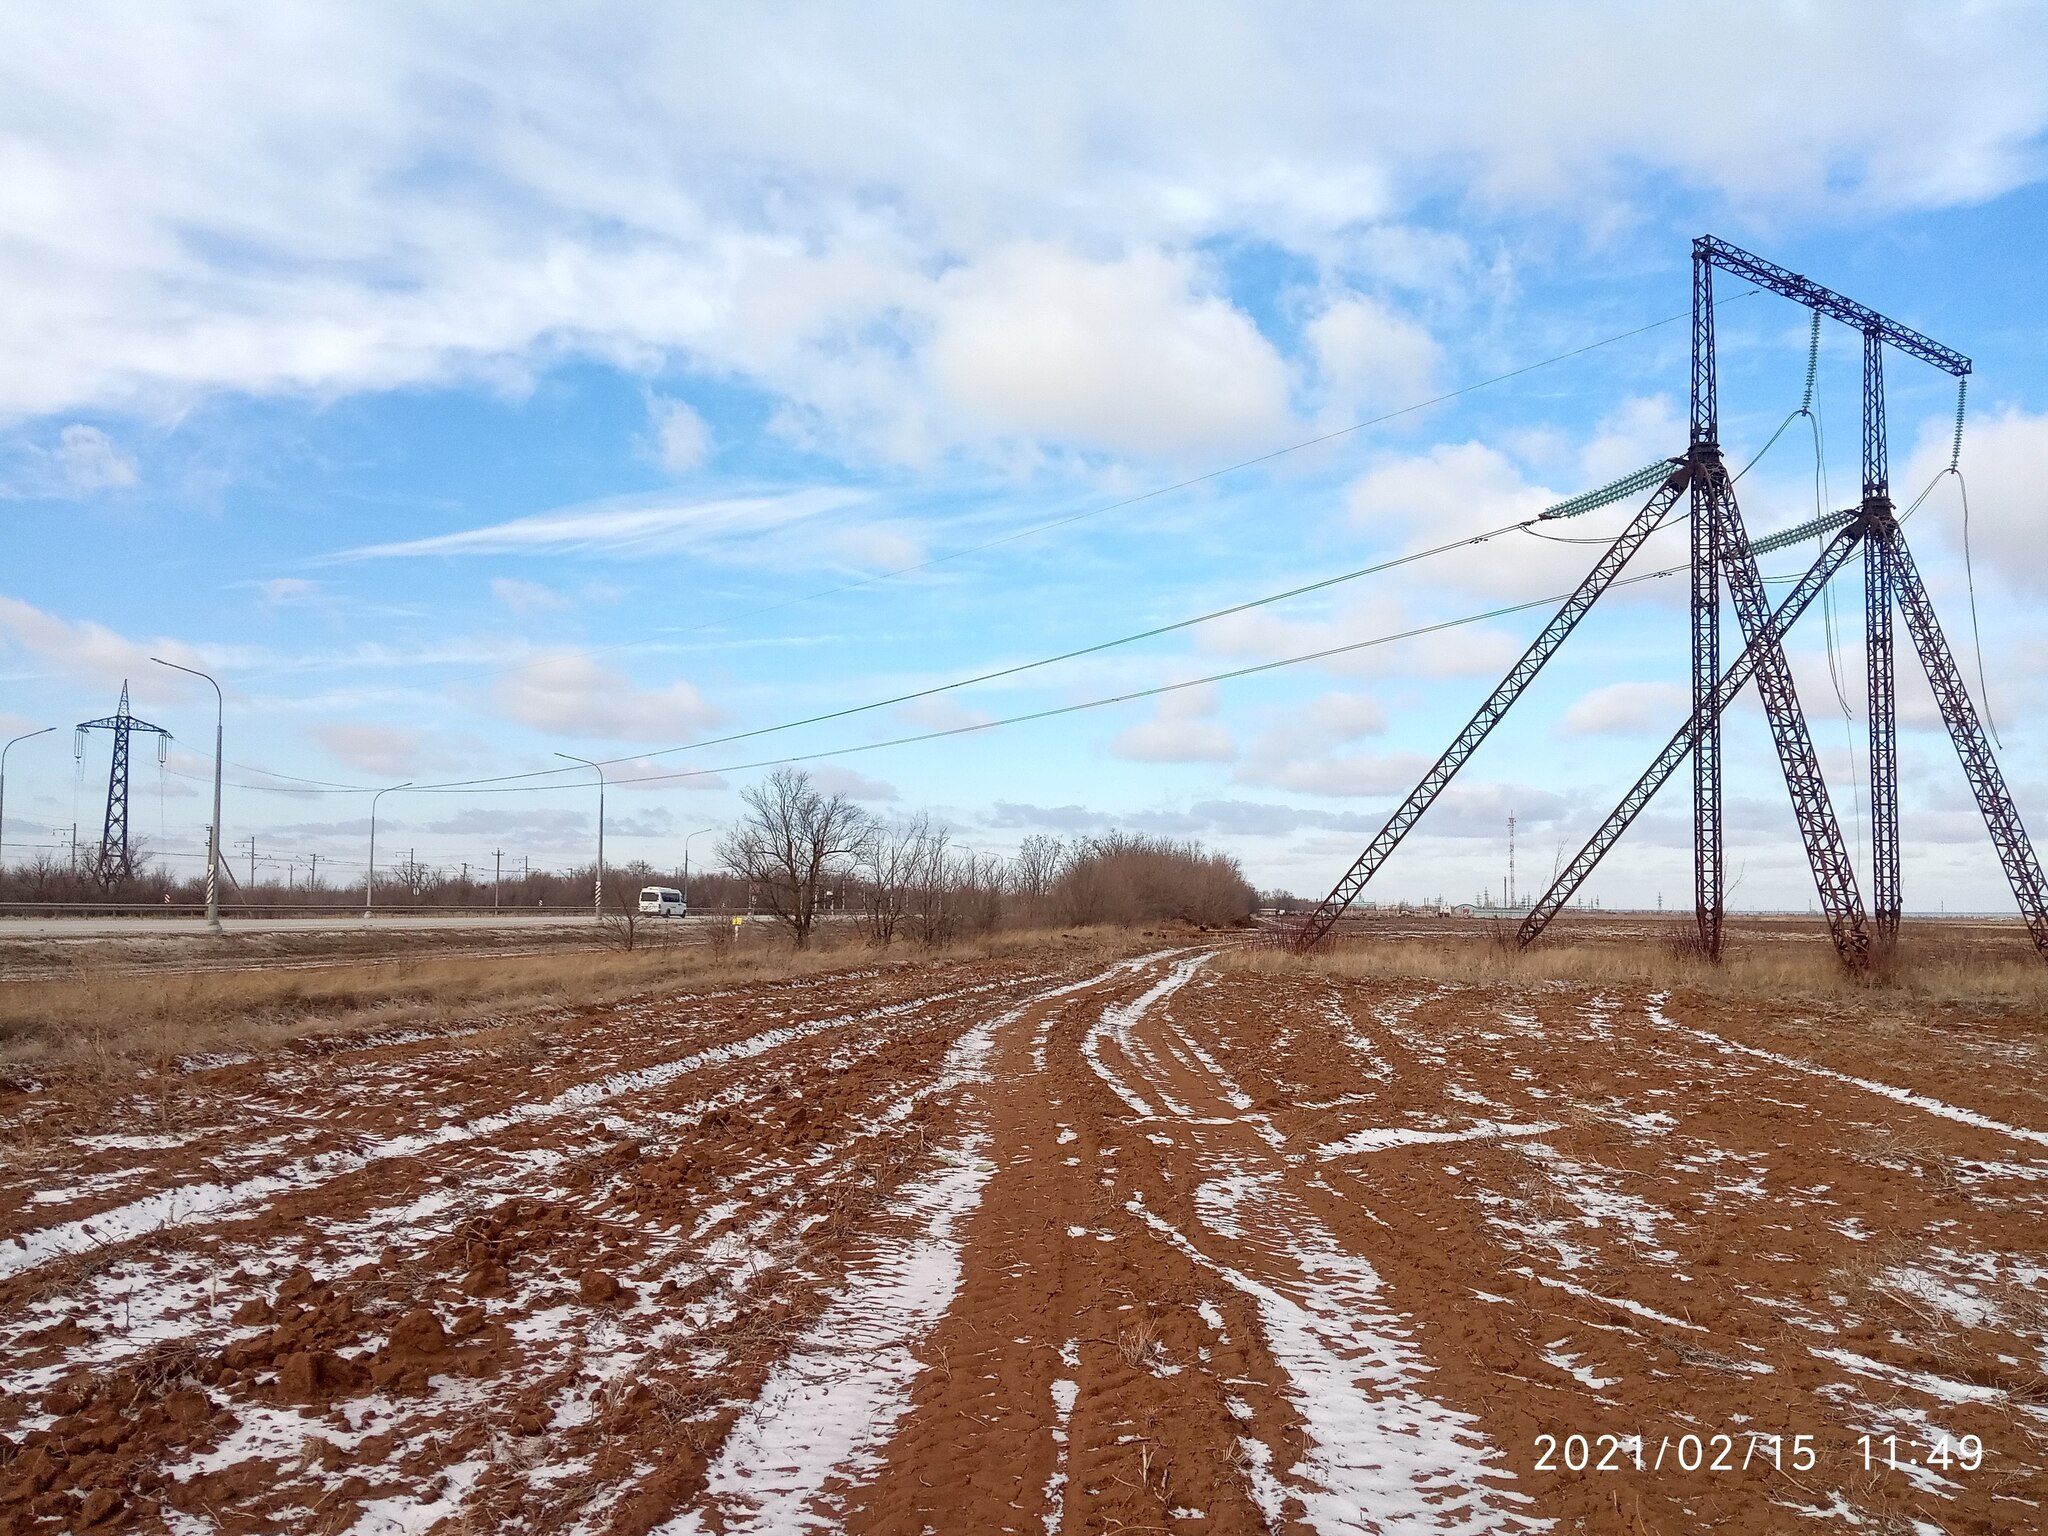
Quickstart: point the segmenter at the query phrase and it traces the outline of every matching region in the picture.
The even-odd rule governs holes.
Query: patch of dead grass
[[[1525,951],[1492,936],[1458,933],[1441,938],[1340,938],[1327,948],[1305,956],[1272,947],[1240,947],[1223,958],[1228,966],[1279,975],[1309,973],[1352,978],[1419,979],[1468,984],[1628,984],[1651,990],[1683,990],[1725,999],[1812,999],[1862,1003],[1950,1003],[2048,1014],[2048,968],[2029,946],[2022,928],[1988,938],[1954,936],[1931,924],[1859,975],[1842,967],[1823,933],[1733,936],[1720,965],[1710,964],[1688,948],[1646,936],[1538,943]]]
[[[842,972],[1054,951],[1066,955],[1121,953],[1146,936],[1129,930],[1093,929],[1067,932],[1009,931],[936,949],[902,947],[880,952],[856,942],[828,942],[800,951],[775,940],[677,945],[635,950],[563,950],[513,955],[468,955],[382,961],[367,958],[311,969],[235,968],[146,976],[127,968],[80,968],[60,978],[14,982],[0,988],[0,1070],[81,1072],[127,1078],[140,1066],[153,1067],[158,1116],[168,1128],[178,1116],[175,1064],[187,1057],[228,1052],[257,1053],[397,1030],[442,1028],[539,1011],[614,1003],[638,996],[709,990]]]

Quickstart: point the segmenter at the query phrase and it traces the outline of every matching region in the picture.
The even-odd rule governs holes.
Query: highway
[[[378,914],[366,920],[360,913],[308,917],[248,918],[222,914],[222,928],[228,935],[259,935],[377,931],[478,931],[498,929],[554,931],[593,926],[590,912],[524,912],[461,914]],[[160,916],[0,917],[0,944],[12,940],[110,938],[205,938],[204,918],[198,915]],[[650,927],[709,921],[706,917],[678,919],[645,917],[640,920]]]

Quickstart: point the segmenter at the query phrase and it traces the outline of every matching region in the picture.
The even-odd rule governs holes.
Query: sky
[[[138,746],[130,824],[174,870],[203,865],[214,696],[152,655],[212,672],[225,690],[225,847],[268,878],[360,878],[376,787],[379,856],[482,870],[587,864],[596,850],[596,774],[556,754],[608,763],[607,857],[674,869],[784,757],[885,817],[930,811],[966,846],[1002,855],[1031,833],[1163,832],[1229,850],[1261,888],[1326,891],[1542,625],[1542,606],[1251,675],[975,732],[912,738],[1176,684],[1558,596],[1599,550],[1513,532],[1292,599],[971,687],[944,686],[1496,530],[1687,446],[1689,242],[1709,231],[1848,293],[1973,358],[1960,478],[1948,475],[1955,382],[1896,353],[1887,360],[1893,485],[1915,553],[1973,690],[1979,666],[2021,816],[2048,830],[2043,459],[2047,459],[2048,12],[2026,3],[1807,3],[1695,8],[1634,4],[1266,5],[0,5],[0,736],[59,726],[9,754],[2,839],[9,862],[99,836],[110,744],[70,730],[118,701],[173,733],[164,765]],[[1502,893],[1513,817],[1518,890],[1540,890],[1684,719],[1688,648],[1682,575],[1611,591],[1367,892],[1385,900]],[[2009,911],[2011,897],[1902,630],[1900,764],[1908,909]],[[1753,534],[1858,499],[1859,337],[1826,327],[1814,399],[1738,487]],[[1838,814],[1867,872],[1860,562],[1788,646]],[[1744,464],[1801,403],[1809,317],[1724,276],[1718,291],[1723,444]],[[1730,905],[1805,910],[1814,891],[1754,693],[1727,725]],[[1690,902],[1689,774],[1680,774],[1585,888],[1610,907]],[[1686,525],[1674,517],[1630,572],[1681,565]],[[1622,502],[1562,527],[1569,538],[1611,539],[1635,509]],[[1767,577],[1803,570],[1811,543],[1764,558]],[[768,728],[938,688],[924,697],[781,731]]]

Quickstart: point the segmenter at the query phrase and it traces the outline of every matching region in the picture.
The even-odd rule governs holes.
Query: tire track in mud
[[[988,1016],[990,1001],[1043,980],[998,965],[966,985],[924,991],[855,1016],[838,1011],[628,1073],[585,1079],[546,1099],[546,1116],[499,1111],[491,1123],[336,1171],[230,1222],[190,1222],[166,1256],[149,1242],[41,1264],[14,1277],[0,1310],[7,1434],[53,1430],[106,1407],[105,1394],[65,1387],[84,1362],[119,1393],[138,1358],[176,1354],[175,1374],[234,1426],[187,1426],[205,1447],[197,1457],[159,1456],[158,1480],[191,1482],[195,1496],[231,1503],[245,1490],[219,1482],[236,1465],[265,1465],[264,1483],[287,1486],[309,1432],[339,1464],[361,1443],[441,1442],[430,1462],[386,1467],[389,1495],[361,1503],[420,1505],[401,1490],[460,1481],[464,1505],[492,1493],[517,1516],[516,1467],[543,1424],[574,1433],[622,1374],[686,1336],[779,1325],[799,1298],[778,1293],[793,1263],[831,1270],[821,1230],[853,1226],[917,1168],[944,1118],[945,1075],[931,1072],[958,1036]],[[590,1504],[619,1476],[600,1456],[568,1457]],[[287,1505],[272,1485],[254,1529]],[[340,1475],[310,1480],[324,1497],[351,1480]],[[774,1055],[750,1046],[775,1033]],[[481,1177],[492,1156],[504,1178]],[[761,1070],[779,1060],[785,1084]]]
[[[629,1096],[658,1090],[683,1077],[752,1060],[834,1030],[853,1029],[919,1012],[934,1005],[995,990],[992,984],[926,996],[860,1013],[834,1013],[709,1045],[685,1055],[574,1082],[542,1100],[515,1100],[494,1113],[445,1120],[431,1128],[368,1139],[344,1136],[342,1145],[286,1159],[266,1171],[225,1184],[212,1181],[182,1182],[52,1226],[13,1232],[0,1249],[0,1281],[53,1259],[147,1235],[159,1234],[200,1221],[220,1221],[261,1209],[283,1196],[308,1193],[382,1163],[408,1161],[600,1109]]]
[[[939,1367],[923,1375],[882,1466],[846,1503],[848,1531],[1193,1529],[1206,1530],[1539,1530],[1471,1415],[1433,1399],[1421,1384],[1430,1370],[1368,1263],[1343,1247],[1292,1194],[1303,1161],[1222,1060],[1221,1043],[1183,1026],[1180,1004],[1204,986],[1213,951],[1180,956],[1125,985],[1123,998],[1078,1000],[1011,1042],[995,1073],[1006,1086],[991,1142],[997,1169],[967,1232],[961,1297],[930,1340]]]

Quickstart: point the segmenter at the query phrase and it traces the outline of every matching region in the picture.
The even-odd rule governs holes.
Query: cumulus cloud
[[[54,456],[68,486],[74,493],[84,495],[106,490],[133,487],[137,482],[137,471],[133,460],[119,448],[108,434],[99,428],[73,423],[62,430]]]
[[[518,615],[564,611],[573,606],[565,596],[543,584],[516,578],[494,578],[489,585],[492,596],[501,606]]]
[[[2048,524],[2048,484],[2043,481],[2040,467],[2048,461],[2048,414],[2012,408],[1979,416],[1968,425],[1962,462],[1970,493],[1972,554],[1980,582],[2032,597],[2048,591],[2048,542],[2040,534]],[[1960,491],[1939,488],[1911,530],[1916,546],[1931,533],[1938,547],[1960,555],[1962,543]],[[1930,422],[1902,476],[1894,470],[1895,482],[1918,488],[1948,464],[1951,449],[1950,422]]]
[[[580,16],[543,10],[477,21],[419,8],[214,7],[133,14],[101,3],[34,8],[12,27],[0,74],[12,214],[0,285],[22,301],[0,349],[0,414],[46,415],[103,403],[174,403],[208,390],[339,392],[474,378],[512,388],[566,353],[652,370],[673,359],[762,387],[805,421],[881,455],[931,451],[953,421],[974,432],[1076,432],[1078,442],[1179,453],[1200,429],[1235,435],[1270,417],[1274,371],[1242,313],[1195,282],[1189,254],[1249,233],[1317,257],[1369,227],[1391,269],[1431,244],[1399,228],[1423,197],[1565,214],[1607,232],[1623,224],[1648,183],[1681,184],[1750,212],[1942,207],[1994,196],[2036,174],[2048,24],[2030,7],[1981,10],[1839,3],[1749,7],[1704,35],[1685,13],[1652,7],[1495,8],[1482,28],[1439,8],[1388,5],[1327,9],[1308,27],[1252,6],[1116,13],[1079,52],[1060,12],[886,5],[774,18],[746,8],[626,10],[594,33]],[[986,336],[1030,375],[1031,348],[1090,350],[1074,325],[1110,292],[1133,302],[1108,314],[1145,366],[1098,365],[1090,388],[1111,413],[1103,422],[1030,388],[1001,392],[962,353],[962,337]],[[1247,362],[1253,373],[1208,395],[1167,379],[1201,426],[1114,397],[1111,380],[1151,378],[1170,360]],[[1666,64],[1678,56],[1716,86],[1716,112],[1670,111]],[[1021,335],[994,320],[1000,294],[1049,317]]]
[[[1226,762],[1237,756],[1236,744],[1227,728],[1213,718],[1218,708],[1214,687],[1201,687],[1164,695],[1156,701],[1154,718],[1125,729],[1114,738],[1110,747],[1116,756],[1133,761],[1164,763]]]
[[[1377,754],[1361,752],[1308,753],[1297,756],[1263,755],[1249,759],[1236,770],[1237,781],[1318,796],[1363,797],[1405,794],[1419,779],[1432,760],[1414,753]]]
[[[262,601],[266,607],[281,607],[299,605],[314,601],[320,594],[319,584],[302,578],[281,577],[257,581],[256,587]]]
[[[1306,326],[1306,336],[1331,407],[1342,413],[1410,402],[1431,394],[1440,351],[1426,328],[1370,296],[1354,295],[1334,301]]]
[[[995,434],[1148,455],[1212,452],[1269,440],[1287,426],[1288,369],[1249,318],[1208,286],[1193,259],[1142,250],[1115,261],[1092,261],[1053,247],[1027,243],[1002,250],[947,275],[939,284],[929,356],[932,376],[943,396],[976,424]]]
[[[0,644],[31,657],[55,672],[72,680],[113,687],[128,679],[144,680],[152,690],[183,691],[189,684],[150,661],[153,655],[205,670],[209,660],[192,646],[172,639],[137,642],[96,621],[69,621],[17,599],[0,596]]]
[[[1668,734],[1688,719],[1691,701],[1689,689],[1675,682],[1619,682],[1591,690],[1567,709],[1562,721],[1565,731],[1577,734]]]
[[[692,736],[724,719],[723,713],[706,702],[694,686],[682,679],[657,689],[641,689],[622,674],[604,668],[585,651],[565,648],[537,653],[500,678],[493,695],[499,708],[512,718],[547,733],[561,736],[650,741]]]
[[[1105,813],[1075,804],[1056,807],[1043,807],[1029,803],[997,800],[982,822],[991,828],[1042,830],[1072,835],[1103,831],[1114,825],[1114,819]]]
[[[825,765],[812,767],[808,770],[816,787],[825,794],[843,794],[853,800],[870,803],[895,801],[900,797],[897,788],[888,782],[870,778],[842,767]]]
[[[709,428],[699,413],[686,402],[655,396],[650,400],[649,408],[653,431],[652,445],[655,462],[671,474],[683,474],[698,467],[704,462],[710,447]]]
[[[417,774],[425,762],[425,737],[417,730],[365,722],[339,722],[313,727],[312,734],[337,761],[382,780],[396,780]]]

